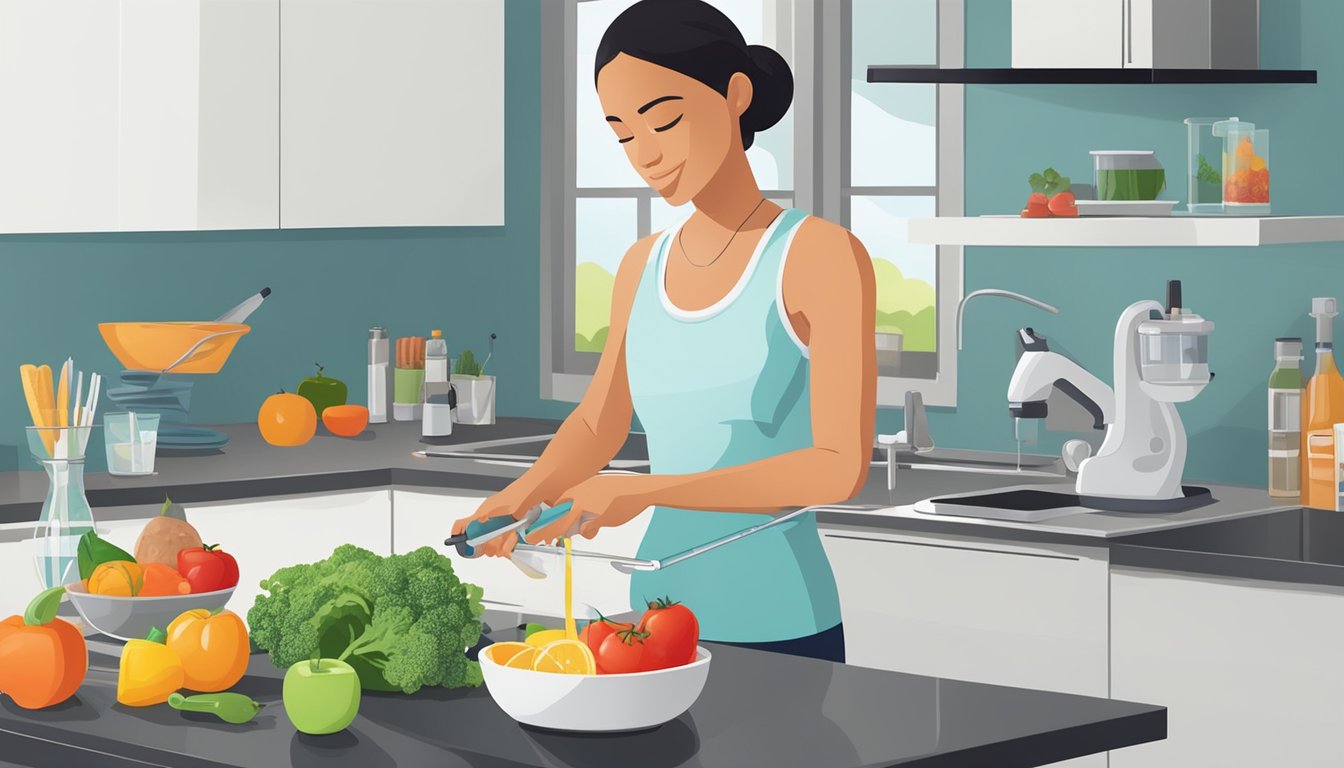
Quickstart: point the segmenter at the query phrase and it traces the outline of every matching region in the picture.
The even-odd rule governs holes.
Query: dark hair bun
[[[794,87],[793,78],[789,65],[779,53],[769,47],[758,45],[748,45],[748,54],[757,71],[746,73],[752,82],[753,90],[752,102],[741,118],[741,124],[744,131],[758,132],[766,130],[776,124],[787,112],[792,101]]]
[[[703,0],[641,0],[620,13],[611,23],[598,44],[594,69],[595,82],[603,67],[622,53],[686,75],[726,96],[728,84],[735,73],[742,72],[752,81],[753,100],[739,121],[744,149],[752,146],[755,132],[762,131],[776,124],[788,110],[793,94],[793,77],[787,62],[776,51],[764,46],[746,44],[741,32],[727,15]]]

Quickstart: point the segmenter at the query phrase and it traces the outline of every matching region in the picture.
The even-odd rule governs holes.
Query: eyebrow
[[[645,104],[637,110],[637,113],[642,115],[654,107],[664,102],[676,100],[682,100],[683,97],[672,95],[667,95],[655,99]],[[616,116],[609,115],[605,118],[609,122],[624,122]]]

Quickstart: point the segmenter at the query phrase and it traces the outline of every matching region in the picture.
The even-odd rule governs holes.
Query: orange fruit
[[[494,662],[501,665],[506,665],[513,657],[522,652],[530,648],[526,643],[507,641],[509,642],[497,642],[487,647],[484,651],[489,657]]]
[[[316,431],[317,415],[312,403],[299,395],[281,392],[267,398],[263,403],[258,414],[258,427],[263,438],[271,445],[286,447],[300,446],[306,444],[314,435]]]
[[[356,436],[363,432],[368,422],[369,413],[366,406],[352,404],[329,406],[322,411],[321,419],[325,427],[334,435],[345,437],[351,437]]]
[[[142,567],[133,561],[110,561],[98,565],[87,580],[86,589],[91,594],[128,597],[139,594],[142,584]]]
[[[528,647],[516,654],[502,665],[506,667],[531,670],[533,667],[533,663],[540,650],[536,648]]]
[[[591,650],[582,640],[561,639],[550,643],[540,650],[533,662],[533,671],[566,674],[589,675],[596,674],[596,662]]]

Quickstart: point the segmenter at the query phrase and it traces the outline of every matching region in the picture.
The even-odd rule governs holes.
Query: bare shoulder
[[[785,280],[792,283],[791,275],[796,275],[798,280],[810,283],[815,279],[820,279],[832,285],[838,280],[863,280],[863,275],[871,275],[872,268],[868,253],[862,244],[850,231],[839,225],[821,218],[813,216],[807,218],[800,226],[791,246]]]
[[[618,290],[624,287],[630,290],[637,284],[651,255],[652,248],[660,236],[660,233],[654,233],[637,240],[627,250],[619,264],[615,281]]]

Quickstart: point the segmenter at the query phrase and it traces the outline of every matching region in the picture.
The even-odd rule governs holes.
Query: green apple
[[[291,666],[284,677],[282,695],[284,710],[298,731],[314,735],[332,734],[345,729],[356,717],[360,705],[361,691],[360,681],[354,668],[340,659],[305,660]]]

